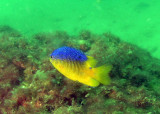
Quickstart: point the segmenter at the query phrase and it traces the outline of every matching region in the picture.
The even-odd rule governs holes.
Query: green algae
[[[154,58],[146,51],[134,45],[121,41],[118,37],[113,35],[110,33],[106,33],[99,35],[92,34],[91,32],[81,32],[78,36],[71,36],[64,32],[40,33],[28,38],[21,35],[15,36],[15,34],[21,34],[15,30],[5,26],[1,28],[1,35],[0,40],[4,42],[0,47],[1,54],[0,57],[0,98],[1,100],[0,105],[2,113],[12,113],[10,112],[19,113],[68,113],[90,113],[94,112],[99,113],[113,113],[117,114],[122,113],[159,113],[160,102],[159,101],[159,84],[160,62],[158,59]],[[70,46],[80,49],[85,49],[81,45],[89,47],[86,51],[88,55],[92,56],[98,60],[98,65],[107,64],[113,65],[113,68],[110,74],[112,81],[111,85],[107,86],[101,85],[95,88],[89,87],[74,81],[68,79],[54,69],[49,60],[50,53],[55,49],[63,45]],[[77,39],[73,40],[70,39],[74,37]],[[13,34],[9,34],[12,30]],[[58,43],[58,39],[61,39]],[[81,42],[82,38],[84,42]]]

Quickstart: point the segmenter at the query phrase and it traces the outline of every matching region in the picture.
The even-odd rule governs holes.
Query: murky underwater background
[[[160,57],[159,39],[160,35],[159,36],[160,25],[159,27],[160,19],[159,21],[160,16],[158,12],[160,9],[160,2],[157,0],[148,1],[150,0],[136,0],[132,1],[124,0],[86,0],[88,1],[82,0],[74,1],[60,0],[62,1],[56,0],[40,0],[36,1],[28,0],[1,0],[0,7],[0,25],[9,25],[18,30],[24,34],[31,34],[44,31],[63,30],[67,31],[71,34],[75,34],[84,29],[90,30],[96,33],[101,33],[110,31],[111,32],[118,36],[122,39],[126,41],[131,42],[140,46],[151,52],[154,57]]]
[[[78,0],[74,1],[68,0],[1,0],[0,3],[0,83],[0,114],[3,113],[58,113],[113,113],[117,114],[122,113],[151,113],[160,113],[160,100],[159,102],[160,88],[160,48],[159,44],[160,40],[160,6],[160,0],[136,0],[132,1],[124,0]],[[102,86],[96,88],[88,87],[79,83],[70,80],[66,78],[56,70],[54,68],[49,61],[49,56],[53,50],[64,45],[73,47],[81,50],[87,54],[93,56],[99,63],[99,65],[106,64],[111,64],[113,68],[110,75],[112,80],[111,86]]]

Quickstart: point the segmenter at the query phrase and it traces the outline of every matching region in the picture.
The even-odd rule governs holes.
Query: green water
[[[122,39],[126,41],[131,42],[151,52],[153,56],[160,58],[160,49],[159,44],[160,34],[159,36],[160,28],[160,13],[159,15],[160,7],[160,0],[135,0],[131,1],[125,0],[75,0],[77,1],[71,0],[12,0],[1,0],[0,5],[0,25],[9,25],[18,30],[23,34],[30,35],[39,32],[44,32],[42,31],[48,32],[58,30],[62,30],[66,31],[71,34],[75,34],[84,29],[94,31],[92,32],[97,33],[110,32],[118,36]]]

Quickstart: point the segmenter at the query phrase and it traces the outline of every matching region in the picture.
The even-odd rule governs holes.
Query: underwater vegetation
[[[68,35],[66,32],[62,31],[47,33],[39,33],[29,37],[24,36],[16,30],[8,26],[1,26],[0,29],[0,97],[0,113],[15,113],[19,114],[32,113],[49,113],[62,114],[66,113],[70,114],[75,113],[86,113],[90,114],[95,113],[105,113],[107,114],[112,113],[116,114],[123,113],[128,113],[132,114],[139,113],[141,114],[146,113],[160,113],[160,60],[152,57],[148,52],[136,46],[120,40],[118,37],[110,33],[106,33],[98,35],[85,30],[74,36]],[[65,77],[53,67],[49,60],[51,52],[56,49],[63,46],[69,46],[83,51],[87,55],[94,57],[98,62],[96,66],[107,65],[113,65],[110,74],[111,81],[110,85],[104,85],[102,84],[96,87],[90,87],[77,81],[73,81]]]

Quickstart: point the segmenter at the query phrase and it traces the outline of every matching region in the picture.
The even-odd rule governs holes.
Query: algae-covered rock
[[[64,32],[63,31],[47,33],[41,33],[34,35],[30,38],[20,35],[20,33],[8,26],[0,27],[0,41],[3,42],[0,46],[0,107],[0,113],[56,113],[54,114],[67,113],[69,114],[74,113],[111,113],[115,114],[128,113],[160,113],[160,104],[159,99],[160,91],[160,60],[152,57],[148,52],[136,46],[120,40],[118,37],[110,33],[106,33],[97,35],[85,30],[80,32],[78,35],[71,36]],[[70,80],[66,78],[53,67],[49,61],[50,55],[54,49],[61,47],[62,46],[70,46],[82,50],[87,55],[94,57],[98,62],[97,66],[105,64],[112,65],[112,69],[110,73],[111,80],[111,84],[107,86],[101,85],[95,88],[84,85],[75,81]]]

